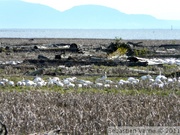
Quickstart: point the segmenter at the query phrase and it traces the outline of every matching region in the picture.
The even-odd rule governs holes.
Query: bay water
[[[0,29],[0,38],[86,38],[105,39],[112,39],[116,38],[129,39],[142,39],[167,40],[176,39],[176,40],[180,39],[180,29]]]

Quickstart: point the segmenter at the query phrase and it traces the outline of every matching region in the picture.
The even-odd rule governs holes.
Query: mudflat
[[[48,44],[53,43],[51,44],[58,43],[73,43],[85,45],[95,45],[104,44],[108,44],[114,41],[116,39],[95,39],[77,38],[0,38],[0,45],[20,45],[37,44]],[[136,39],[138,40],[123,40],[121,41],[128,42],[128,41],[135,42],[143,42],[143,45],[153,45],[170,44],[180,44],[180,40],[150,40],[152,39],[146,40],[142,40]]]

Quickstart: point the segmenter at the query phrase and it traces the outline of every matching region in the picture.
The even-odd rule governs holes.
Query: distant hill
[[[63,12],[54,9],[43,5],[23,2],[16,0],[12,1],[0,1],[0,28],[59,28],[63,29],[67,28],[72,29],[80,29],[84,28],[91,29],[150,29],[154,28],[163,29],[169,29],[172,25],[176,27],[180,28],[180,21],[175,21],[159,20],[151,16],[147,15],[134,14],[134,15],[130,14],[126,14],[114,9],[102,6],[94,5],[89,5],[77,6]]]
[[[51,8],[50,7],[38,4],[34,4],[18,1],[0,1],[0,27],[3,28],[38,28],[49,27],[54,23],[52,23],[55,18],[56,20],[56,17],[60,16],[61,13],[58,11]]]

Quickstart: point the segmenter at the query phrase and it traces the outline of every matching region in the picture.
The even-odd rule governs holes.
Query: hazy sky
[[[21,0],[24,1],[29,2],[42,4],[47,5],[61,11],[63,11],[73,7],[74,6],[82,5],[87,4],[94,4],[101,5],[117,9],[122,12],[130,14],[146,14],[151,15],[159,19],[179,20],[180,20],[180,17],[179,0]]]

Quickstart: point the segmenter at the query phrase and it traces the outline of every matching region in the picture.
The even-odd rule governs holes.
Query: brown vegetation
[[[107,133],[107,127],[110,126],[180,126],[180,98],[174,95],[170,95],[165,97],[159,96],[148,96],[140,95],[134,96],[109,93],[105,94],[87,92],[78,93],[74,92],[70,93],[62,94],[55,92],[32,91],[22,92],[8,92],[0,91],[0,118],[7,127],[10,134],[27,134],[35,132],[42,132],[60,128],[62,132],[81,134],[86,134],[84,133],[93,134],[100,134]]]

